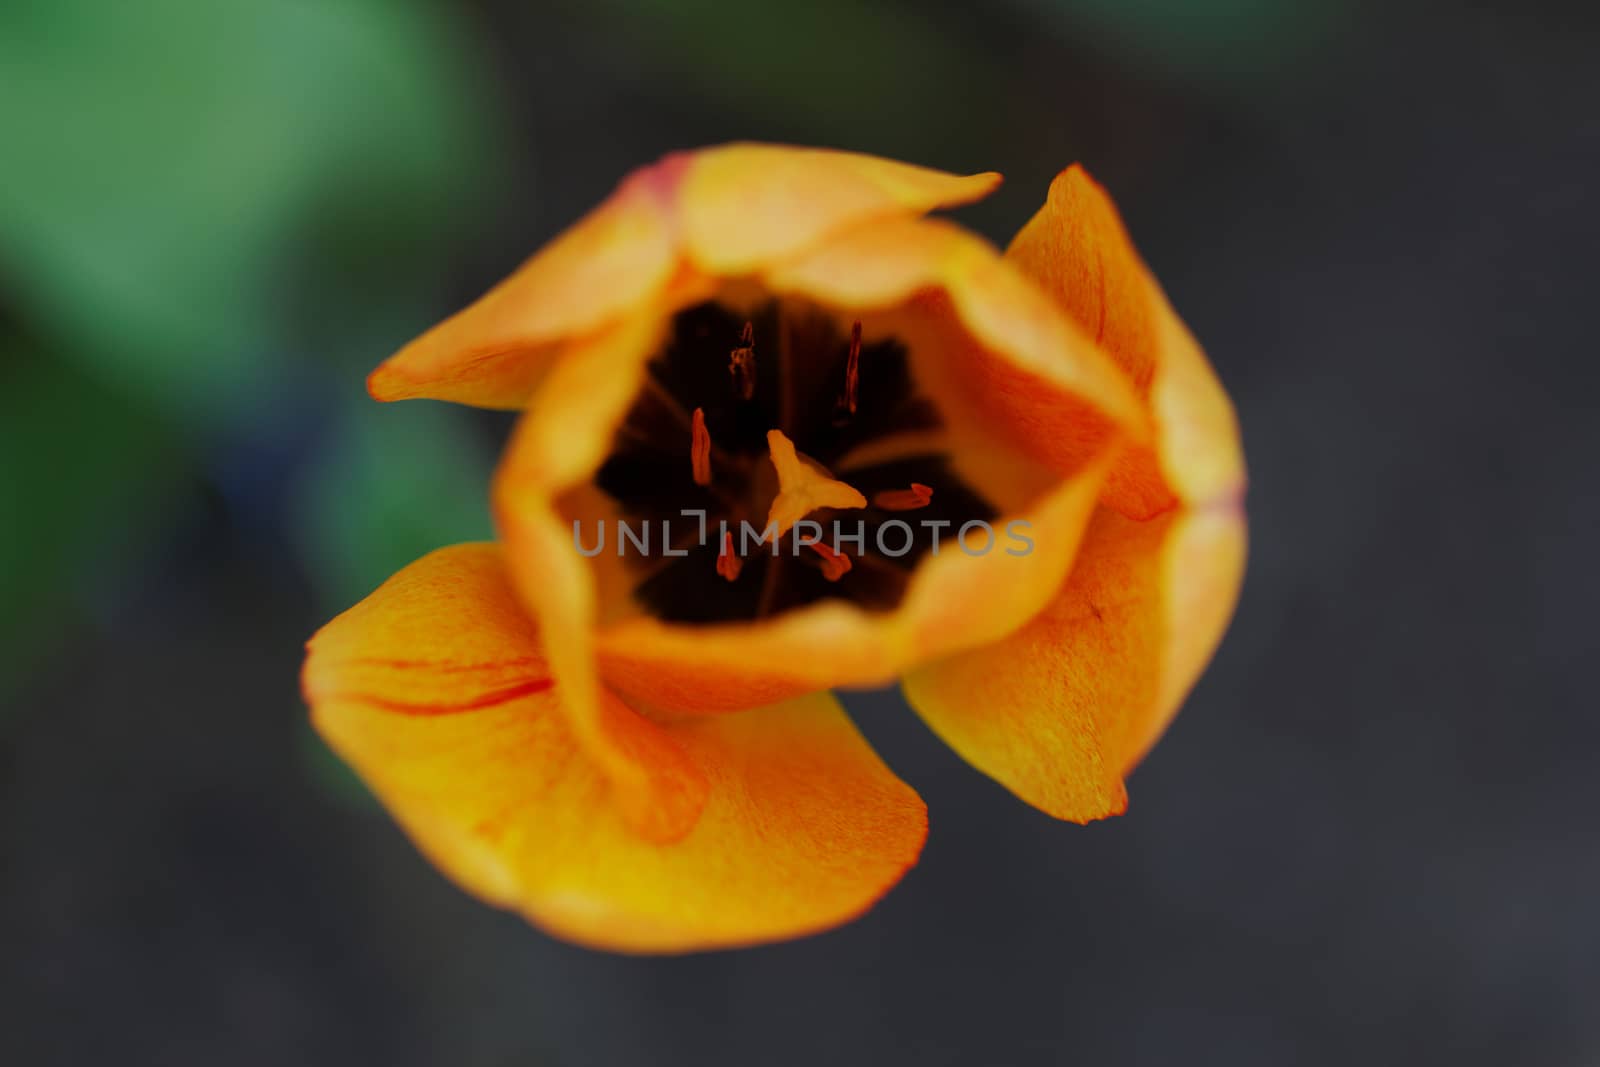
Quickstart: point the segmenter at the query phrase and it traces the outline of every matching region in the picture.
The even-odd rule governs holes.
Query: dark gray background
[[[730,14],[724,41],[774,78],[814,78],[832,111],[766,116],[761,84],[741,100],[647,45],[667,22],[485,2],[471,5],[486,74],[502,85],[519,142],[505,147],[514,176],[490,232],[451,248],[417,328],[463,302],[596,201],[623,172],[669,149],[741,137],[839,144],[960,170],[1003,169],[1003,192],[960,217],[1001,242],[1036,207],[1054,170],[1080,158],[1116,193],[1139,243],[1238,403],[1250,467],[1251,565],[1235,625],[1174,729],[1132,780],[1129,815],[1085,829],[1049,821],[959,762],[889,693],[849,699],[881,754],[928,799],[933,830],[921,865],[859,923],[796,944],[683,959],[635,960],[572,949],[472,902],[423,862],[382,813],[314,786],[296,685],[301,643],[326,615],[274,521],[197,482],[175,533],[115,605],[38,666],[0,743],[0,1059],[9,1064],[1170,1063],[1600,1063],[1600,786],[1595,779],[1596,535],[1595,190],[1600,38],[1593,15],[1532,6],[1319,8],[1327,23],[1281,48],[1173,62],[1126,54],[1093,33],[1046,33],[1042,5],[1010,4],[982,17],[906,3],[907,48],[933,34],[975,63],[920,75],[947,90],[933,101],[891,91],[843,18],[836,42],[793,41]]]

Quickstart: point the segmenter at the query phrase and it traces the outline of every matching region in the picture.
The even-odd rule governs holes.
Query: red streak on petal
[[[551,690],[554,684],[550,677],[530,680],[479,695],[465,700],[450,702],[408,702],[373,694],[346,692],[334,692],[323,695],[318,699],[347,700],[410,716],[432,716],[479,710]]]
[[[512,667],[544,665],[545,657],[528,655],[481,662],[444,663],[426,659],[408,659],[385,656],[354,656],[340,660],[346,664],[352,664],[389,667],[398,670],[422,670],[432,673],[466,673],[482,671],[501,671]]]

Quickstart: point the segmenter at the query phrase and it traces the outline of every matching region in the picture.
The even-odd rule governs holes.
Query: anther
[[[740,346],[730,352],[729,372],[742,400],[750,400],[754,394],[756,382],[756,373],[753,328],[752,322],[746,320],[740,338]]]
[[[850,415],[855,414],[857,409],[857,397],[859,382],[859,365],[861,344],[862,326],[861,321],[855,321],[852,326],[851,338],[845,373],[845,391],[839,405]]]
[[[831,582],[836,582],[845,574],[850,571],[853,565],[850,556],[834,549],[820,542],[808,542],[809,546],[822,557],[822,572],[825,579]]]
[[[881,509],[891,511],[903,511],[919,509],[930,504],[933,493],[932,487],[914,481],[909,489],[884,490],[875,494],[872,499],[875,506]]]
[[[731,582],[737,579],[742,570],[743,560],[734,550],[732,532],[724,531],[721,547],[716,564],[716,572],[727,581]]]
[[[692,429],[691,458],[693,479],[696,485],[705,486],[711,484],[711,438],[706,426],[703,408],[696,407],[692,416]]]

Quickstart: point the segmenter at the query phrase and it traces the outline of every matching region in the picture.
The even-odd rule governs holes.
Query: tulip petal
[[[1005,640],[920,667],[903,680],[907,699],[932,729],[964,758],[1029,803],[1058,818],[1081,823],[1121,813],[1127,804],[1123,778],[1157,739],[1207,663],[1230,618],[1242,575],[1245,550],[1244,520],[1236,507],[1229,504],[1193,511],[1172,511],[1151,521],[1135,522],[1106,507],[1095,515],[1071,575],[1053,602],[1027,625]]]
[[[504,409],[521,408],[545,372],[561,341],[605,325],[663,290],[677,266],[677,251],[669,209],[657,191],[662,164],[631,176],[601,205],[562,234],[481,298],[412,341],[372,373],[367,386],[377,400],[430,398]]]
[[[600,684],[593,631],[597,613],[596,574],[578,551],[574,530],[558,517],[555,496],[589,476],[602,460],[613,432],[643,380],[643,367],[662,326],[657,315],[641,313],[573,345],[557,359],[531,409],[519,423],[493,484],[494,508],[514,586],[538,620],[552,676],[562,689],[561,707],[586,754],[610,777],[620,810],[638,832],[654,841],[671,841],[687,833],[699,816],[703,793],[696,777],[660,751],[669,745],[652,722],[620,703]]]
[[[554,706],[570,704],[570,694],[557,692],[555,673],[535,623],[513,592],[499,546],[470,543],[436,551],[400,571],[364,601],[329,623],[310,642],[302,680],[308,702],[317,710],[334,705],[356,705],[414,717],[436,717],[501,707],[537,696]],[[584,724],[596,740],[591,747],[612,776],[613,802],[638,832],[654,840],[672,840],[688,832],[704,805],[707,786],[703,772],[660,727],[632,711],[609,693],[597,692]]]
[[[1146,401],[1156,430],[1152,444],[1132,446],[1109,477],[1107,503],[1133,518],[1148,518],[1179,500],[1194,503],[1237,497],[1243,490],[1244,470],[1236,421],[1230,404],[1210,365],[1137,253],[1108,194],[1079,166],[1063,171],[1052,184],[1045,204],[1014,238],[1006,254],[1068,313],[1113,359]]]
[[[552,683],[532,623],[503,580],[499,549],[493,544],[465,544],[433,552],[388,580],[379,590],[323,627],[310,641],[303,679],[307,695],[316,699],[348,699],[415,715],[433,715],[488,706],[498,701],[549,688]]]
[[[1210,658],[1231,616],[1243,574],[1246,537],[1242,508],[1244,469],[1232,407],[1202,353],[1135,251],[1108,196],[1075,166],[1057,176],[1044,207],[1019,233],[1007,253],[1115,362],[1149,410],[1154,437],[1127,448],[1108,475],[1103,509],[1094,517],[1070,577],[1042,613],[1008,639],[920,667],[904,680],[907,698],[933,729],[964,757],[1026,801],[1057,817],[1082,822],[1122,812],[1127,801],[1122,779],[1157,740]]]
[[[998,174],[959,176],[855,153],[754,144],[736,144],[670,155],[629,175],[611,196],[472,305],[421,335],[380,366],[369,378],[369,390],[376,399],[432,398],[507,410],[523,407],[565,341],[605,326],[678,286],[698,292],[706,275],[741,273],[768,259],[808,247],[840,229],[873,217],[922,212],[979,199],[999,184]]]
[[[1143,435],[1145,416],[1140,400],[1119,367],[1078,326],[984,240],[941,220],[889,218],[858,226],[803,254],[772,266],[763,279],[776,292],[803,296],[835,307],[866,312],[906,305],[896,322],[904,330],[931,329],[933,344],[907,337],[914,350],[922,348],[917,370],[948,416],[969,413],[987,435],[1009,439],[1020,451],[1037,456],[1060,473],[1076,472],[1117,434]]]
[[[463,887],[494,905],[512,909],[557,936],[600,948],[629,952],[679,952],[773,941],[825,930],[862,914],[915,863],[926,835],[926,811],[919,797],[886,768],[829,695],[817,694],[745,715],[681,724],[674,739],[707,775],[711,786],[703,816],[688,835],[674,844],[653,843],[635,834],[608,800],[608,778],[586,758],[552,689],[462,714],[423,717],[400,715],[359,699],[329,698],[316,702],[316,722],[329,743],[352,764],[430,859]]]
[[[812,246],[835,233],[874,218],[920,214],[981,199],[995,189],[1002,179],[995,172],[961,176],[863,154],[823,149],[737,143],[690,154],[678,204],[685,247],[692,260],[705,271],[726,276],[745,273]]]

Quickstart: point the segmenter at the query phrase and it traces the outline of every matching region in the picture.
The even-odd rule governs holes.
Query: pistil
[[[767,524],[780,537],[796,523],[812,512],[823,508],[844,509],[866,508],[867,500],[860,492],[847,484],[832,478],[828,472],[814,461],[800,456],[793,443],[781,430],[773,429],[767,435],[770,454],[779,482],[779,490],[768,511]]]

